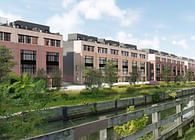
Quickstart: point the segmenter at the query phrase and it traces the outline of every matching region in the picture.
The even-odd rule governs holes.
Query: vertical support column
[[[160,112],[155,112],[153,113],[152,114],[152,123],[156,123],[156,122],[160,121]],[[158,128],[154,130],[153,131],[153,138],[154,140],[158,139],[161,134],[160,135],[161,132],[159,128]],[[156,104],[152,105],[153,107],[158,105]]]
[[[107,129],[103,129],[105,130],[100,130],[100,140],[107,140]],[[101,119],[99,120],[104,119],[106,118],[106,116],[102,116],[98,118]]]
[[[182,111],[181,106],[181,104],[177,104],[179,105],[176,105],[176,113],[180,113]],[[178,137],[182,137],[183,133],[183,131],[181,127],[178,131]],[[178,125],[182,123],[182,116],[181,116],[177,118],[177,125]],[[178,101],[177,99],[176,101]]]
[[[195,105],[195,100],[190,101],[191,103],[191,107],[194,107]],[[194,108],[191,112],[191,116],[195,116],[195,110]],[[195,125],[195,118],[193,121],[194,127]],[[192,97],[194,97],[193,95]]]

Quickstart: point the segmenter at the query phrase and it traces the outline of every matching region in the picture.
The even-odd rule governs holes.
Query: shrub
[[[153,93],[152,96],[152,100],[155,104],[156,103],[161,101],[161,99],[163,92],[159,91],[157,91]]]
[[[88,89],[84,89],[80,91],[81,96],[82,95],[85,95],[92,94],[92,91]]]
[[[126,90],[127,93],[130,94],[134,93],[136,90],[136,88],[134,87],[128,87]]]
[[[170,97],[175,98],[176,98],[177,94],[176,92],[173,92],[169,94]]]

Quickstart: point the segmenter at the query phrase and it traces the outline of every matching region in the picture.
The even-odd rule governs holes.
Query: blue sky
[[[151,48],[176,54],[176,55],[188,57],[195,59],[195,7],[194,9],[195,1],[193,0],[46,0],[3,0],[0,5],[0,16],[8,18],[10,20],[20,19],[37,23],[45,24],[51,26],[51,30],[54,32],[59,32],[64,35],[64,39],[66,39],[68,33],[78,32],[102,38],[117,40],[125,43],[136,44],[140,48]]]

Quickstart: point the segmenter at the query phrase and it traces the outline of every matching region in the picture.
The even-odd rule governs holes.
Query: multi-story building
[[[69,34],[68,36],[68,40],[64,42],[63,54],[64,59],[63,60],[64,68],[63,73],[64,71],[64,80],[76,83],[82,83],[84,82],[83,73],[84,69],[87,68],[94,68],[98,69],[103,70],[105,65],[106,61],[110,59],[114,60],[114,62],[116,66],[119,70],[118,74],[119,76],[119,80],[117,81],[121,82],[128,81],[129,73],[130,71],[131,73],[134,68],[138,68],[141,73],[141,79],[139,79],[143,81],[147,80],[147,53],[141,50],[137,50],[137,46],[128,44],[124,44],[116,41],[101,39],[96,37],[84,35],[82,34],[78,34],[74,33],[76,34]]]
[[[173,54],[170,54],[165,52],[161,52],[156,50],[150,49],[143,49],[144,51],[148,53],[148,59],[149,65],[148,78],[149,80],[153,80],[158,81],[162,80],[161,74],[165,68],[166,66],[170,66],[172,74],[171,77],[173,81],[177,76],[181,75],[185,75],[187,69],[191,69],[193,73],[195,70],[195,62],[193,59],[189,59],[185,57],[179,57]]]
[[[36,73],[38,70],[43,68],[46,72],[49,75],[57,69],[59,69],[63,72],[63,47],[62,49],[63,43],[63,36],[58,33],[51,33],[50,30],[49,26],[48,26],[37,24],[21,21],[16,21],[14,22],[2,24],[0,26],[0,45],[6,45],[6,47],[10,48],[14,57],[14,59],[17,63],[17,64],[13,70],[16,74],[20,75],[24,72],[26,72],[32,75],[36,75]]]

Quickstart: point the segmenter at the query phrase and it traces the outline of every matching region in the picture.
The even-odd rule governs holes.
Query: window
[[[21,50],[21,60],[24,61],[36,61],[36,51],[28,50]]]
[[[85,56],[85,67],[88,68],[93,68],[93,56]]]
[[[128,60],[123,60],[122,63],[122,68],[123,74],[128,74]]]
[[[24,73],[35,74],[36,72],[36,64],[21,64],[21,72],[23,73],[26,72]]]
[[[84,51],[86,51],[94,52],[94,46],[84,45],[84,49],[83,47]]]
[[[47,52],[46,59],[46,64],[47,74],[49,74],[53,73],[57,70],[59,69],[59,53],[53,52]]]
[[[162,58],[162,62],[166,62],[166,58]]]
[[[173,75],[176,76],[176,66],[173,66]]]
[[[137,53],[135,53],[131,52],[131,57],[137,57]]]
[[[147,58],[146,57],[146,55],[144,54],[140,54],[140,58],[143,59]]]
[[[45,42],[44,44],[47,46],[49,46],[49,39],[45,39],[44,43]]]
[[[132,67],[137,67],[137,61],[132,61]]]
[[[24,35],[18,35],[18,42],[23,43],[24,43]]]
[[[47,52],[47,57],[46,55],[47,59],[46,57],[47,61],[52,62],[59,62],[59,53],[51,52]]]
[[[38,44],[38,37],[32,37],[32,44]]]
[[[156,73],[159,74],[160,74],[160,64],[156,64]]]
[[[180,64],[180,61],[177,61],[177,64]]]
[[[160,61],[160,57],[156,57],[156,61]]]
[[[113,49],[109,50],[111,51],[111,54],[118,55],[118,50]]]
[[[21,50],[21,73],[25,72],[31,74],[35,74],[36,72],[36,51],[30,50]]]
[[[170,63],[171,63],[171,59],[167,59],[167,62]]]
[[[129,52],[125,51],[120,52],[122,53],[122,56],[129,56]]]
[[[104,48],[98,47],[98,53],[103,53],[107,54],[107,48]]]
[[[176,64],[176,60],[172,60],[172,63]]]
[[[0,40],[3,40],[3,32],[0,32]]]
[[[51,46],[55,46],[55,40],[53,39],[49,40],[51,41]]]
[[[56,40],[56,47],[60,47],[60,40]]]
[[[32,44],[31,43],[31,36],[26,36],[26,43]]]
[[[11,39],[11,33],[6,33],[5,31],[4,36],[4,41],[10,41]]]
[[[116,68],[118,68],[118,59],[112,58],[113,61]]]
[[[100,57],[99,60],[99,69],[102,70],[103,70],[106,63],[107,59],[103,57]]]

